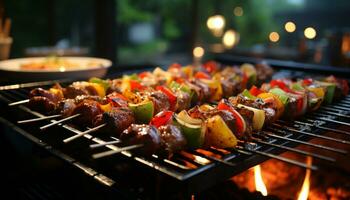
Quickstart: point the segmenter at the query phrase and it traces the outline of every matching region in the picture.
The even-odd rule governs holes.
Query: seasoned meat
[[[119,93],[115,92],[114,92],[112,93],[111,93],[107,95],[107,99],[112,103],[114,107],[126,107],[128,106],[128,102],[127,102],[126,98],[122,98],[122,97]]]
[[[153,103],[154,105],[154,114],[156,114],[160,112],[165,110],[169,110],[170,106],[168,97],[163,93],[159,91],[153,91],[155,92],[151,92],[149,98]]]
[[[46,90],[41,88],[38,88],[31,90],[29,94],[29,98],[30,98],[28,106],[32,109],[43,113],[50,113],[56,110],[57,106],[57,103],[63,99],[62,93],[58,92],[55,93],[50,91],[51,90]]]
[[[264,82],[269,81],[272,77],[273,73],[273,69],[268,65],[265,63],[259,63],[255,65],[255,68],[257,72],[257,78],[258,84],[260,84]]]
[[[133,113],[129,108],[125,107],[113,107],[111,111],[103,113],[102,116],[102,123],[107,123],[107,127],[106,127],[110,132],[114,133],[118,138],[120,134],[120,133],[126,129],[133,123],[135,122],[135,119]]]
[[[198,80],[193,80],[192,83],[198,87],[199,87],[198,94],[197,92],[198,96],[198,101],[200,102],[204,102],[210,99],[211,95],[210,89],[208,85]]]
[[[72,115],[79,114],[80,114],[80,116],[76,118],[74,118],[74,123],[80,126],[89,126],[89,127],[93,126],[95,117],[103,112],[101,108],[99,103],[95,101],[87,99],[86,99],[77,104],[76,106],[73,110]]]
[[[177,92],[176,90],[177,101],[176,108],[175,110],[179,112],[186,109],[190,108],[191,104],[191,98],[189,94],[185,92],[178,90]]]
[[[220,110],[216,112],[218,113],[217,114],[223,119],[226,124],[235,135],[237,131],[236,124],[236,120],[234,116],[231,112],[224,110]]]
[[[263,109],[265,113],[265,124],[269,124],[275,121],[276,119],[275,120],[276,114],[276,110],[272,109],[274,108],[264,107]]]
[[[253,120],[254,112],[245,108],[240,108],[236,107],[235,109],[238,111],[245,121],[246,125],[246,133],[245,131],[244,135],[235,135],[240,139],[244,139],[242,140],[249,141],[251,139],[253,131],[252,127],[253,123]]]
[[[71,86],[67,86],[64,91],[64,95],[66,98],[70,98],[72,99],[80,95],[88,95],[88,92],[84,89],[86,88],[78,88]]]
[[[289,96],[289,101],[284,112],[282,117],[284,118],[282,119],[289,120],[293,120],[298,114],[298,103],[297,99],[291,96]]]
[[[121,90],[120,90],[122,83],[122,79],[114,79],[116,80],[112,80],[110,83],[110,88],[109,86],[106,92],[106,94],[110,94],[114,92],[121,93]]]
[[[223,97],[227,97],[227,98],[233,95],[235,90],[235,84],[233,82],[223,79],[222,81],[221,79],[221,84],[223,92]]]
[[[61,100],[63,99],[63,97],[61,93],[54,93],[49,91],[51,90],[47,90],[40,88],[34,88],[36,89],[31,90],[29,94],[29,98],[31,98],[37,96],[45,97],[46,98],[54,103],[56,103]]]
[[[74,98],[80,95],[87,95],[98,96],[98,93],[94,87],[87,82],[74,82],[74,83],[66,87],[66,88],[64,91],[64,96],[67,98]]]
[[[176,126],[172,125],[163,125],[165,126],[160,126],[158,129],[160,134],[161,140],[161,150],[165,152],[162,152],[166,154],[171,154],[173,153],[184,149],[186,145],[186,140],[183,136],[181,132]]]
[[[240,94],[238,96],[230,97],[229,100],[231,104],[236,105],[240,104],[255,108],[260,109],[262,109],[264,105],[264,101],[261,99],[251,100],[247,98]]]
[[[106,99],[104,99],[98,96],[90,95],[79,95],[75,97],[74,100],[76,104],[78,104],[84,100],[90,100],[95,101],[102,104],[106,104],[107,103]]]
[[[33,96],[35,97],[31,97],[28,104],[28,107],[35,111],[37,111],[43,113],[50,113],[56,110],[56,108],[57,104],[54,102],[50,100],[46,97],[40,96]]]
[[[120,137],[120,139],[128,145],[141,144],[143,144],[143,147],[134,150],[135,153],[147,156],[149,156],[157,152],[159,149],[161,145],[161,140],[160,135],[158,130],[155,126],[143,124],[142,125],[136,124],[131,124],[128,128],[123,131]]]
[[[60,102],[59,103],[57,110],[64,117],[70,116],[75,108],[76,107],[76,103],[74,99],[66,99]]]

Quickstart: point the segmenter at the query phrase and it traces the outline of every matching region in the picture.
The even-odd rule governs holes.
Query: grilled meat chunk
[[[71,114],[73,115],[78,114],[80,114],[80,116],[76,118],[74,118],[74,123],[80,126],[88,126],[90,127],[94,125],[94,121],[95,117],[103,112],[103,111],[100,106],[100,103],[97,102],[89,99],[85,99],[76,105]]]
[[[249,141],[251,139],[253,132],[253,122],[254,112],[245,108],[240,108],[236,107],[234,108],[238,111],[245,121],[246,125],[246,130],[244,134],[244,135],[235,135],[240,139],[241,139],[245,141]]]
[[[120,136],[121,132],[128,128],[131,124],[135,122],[135,119],[133,113],[129,108],[125,107],[113,107],[111,111],[107,112],[105,112],[101,115],[100,120],[97,118],[95,119],[97,124],[94,125],[99,125],[103,123],[107,123],[106,130],[113,133],[118,137]]]
[[[269,81],[272,77],[273,73],[273,69],[267,64],[262,62],[255,65],[255,68],[257,72],[257,84],[259,85],[264,82]]]
[[[173,125],[163,125],[165,126],[160,126],[158,129],[160,134],[161,140],[161,147],[162,152],[161,153],[168,155],[181,150],[185,148],[187,142],[186,141],[186,140],[179,129],[179,128]]]
[[[197,103],[201,102],[205,102],[210,99],[211,95],[210,89],[208,85],[198,80],[192,80],[191,83],[195,85],[196,86],[197,86],[196,90],[195,90],[197,93],[198,98],[198,102]]]
[[[67,117],[71,115],[76,106],[76,103],[74,99],[67,99],[60,101],[58,105],[57,112],[61,114],[62,114],[63,117]]]
[[[149,156],[157,152],[161,146],[161,140],[160,135],[158,130],[155,126],[143,124],[139,125],[140,124],[131,124],[128,128],[123,131],[120,137],[120,139],[128,145],[140,144],[144,144],[142,148],[135,149],[133,152],[146,156]]]
[[[41,96],[35,96],[31,98],[30,99],[28,105],[32,110],[37,111],[43,113],[52,113],[55,109],[56,111],[56,104],[52,101],[45,97]]]
[[[159,91],[153,91],[155,92],[151,92],[149,98],[153,103],[154,105],[154,114],[156,114],[160,112],[165,110],[169,110],[170,106],[169,100],[167,96],[163,93]]]
[[[53,89],[60,92],[55,92],[48,90],[46,90],[41,88],[37,88],[30,91],[29,96],[30,100],[29,101],[29,107],[34,110],[37,111],[44,113],[50,113],[56,110],[57,106],[57,103],[63,99],[63,96],[59,89]]]
[[[83,82],[83,81],[81,82],[75,82],[72,84],[66,87],[64,91],[64,96],[67,98],[74,98],[80,95],[87,95],[98,96],[98,93],[94,87],[87,82]]]
[[[188,109],[191,105],[191,98],[189,94],[185,92],[178,90],[177,92],[176,90],[177,101],[176,108],[175,110],[179,112],[183,110]]]

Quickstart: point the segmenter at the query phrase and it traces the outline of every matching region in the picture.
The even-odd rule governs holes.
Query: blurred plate
[[[112,63],[110,60],[98,58],[88,57],[58,57],[54,58],[46,57],[33,57],[29,58],[23,58],[0,61],[0,68],[1,74],[5,75],[7,79],[11,80],[15,79],[20,82],[29,81],[53,80],[62,79],[86,79],[90,77],[102,77],[106,74],[109,67],[111,67]],[[51,66],[40,67],[39,65],[44,63],[46,64],[50,61]],[[49,61],[49,59],[58,59],[57,64],[52,64],[52,60]]]

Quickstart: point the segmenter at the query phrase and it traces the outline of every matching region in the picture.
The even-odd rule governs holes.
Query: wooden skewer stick
[[[210,160],[215,161],[228,166],[233,167],[237,166],[237,165],[228,161],[224,159],[218,158],[214,156],[209,155],[196,151],[195,152],[195,153],[201,155],[199,156],[204,157]]]
[[[98,130],[103,127],[107,125],[106,124],[102,124],[100,125],[95,127],[87,130],[76,135],[70,137],[63,140],[64,143],[67,143],[72,141],[85,135]]]
[[[16,101],[18,102],[9,103],[8,106],[13,106],[27,103],[29,102],[29,99],[24,99],[26,100]]]
[[[122,141],[118,140],[114,140],[116,141],[111,141],[98,144],[94,144],[90,145],[91,150],[92,149],[108,145],[120,143]]]
[[[62,116],[59,114],[56,115],[53,115],[47,116],[36,118],[24,120],[17,121],[18,124],[20,124],[32,122],[44,120],[49,119],[60,117]]]
[[[42,130],[43,130],[50,127],[63,122],[77,117],[81,115],[79,113],[74,115],[73,115],[66,118],[60,119],[62,120],[54,121],[52,123],[45,125],[39,128]]]
[[[143,144],[135,144],[137,145],[132,145],[120,148],[115,150],[111,150],[95,154],[92,155],[93,158],[96,159],[112,155],[120,153],[123,151],[125,151],[139,148],[143,147]]]

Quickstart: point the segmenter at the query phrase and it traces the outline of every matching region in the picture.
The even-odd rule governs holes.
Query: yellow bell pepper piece
[[[208,146],[212,146],[220,148],[232,148],[236,146],[237,144],[237,139],[236,137],[229,128],[224,121],[219,115],[215,115],[206,121],[206,125],[207,129],[205,137],[205,144]]]

